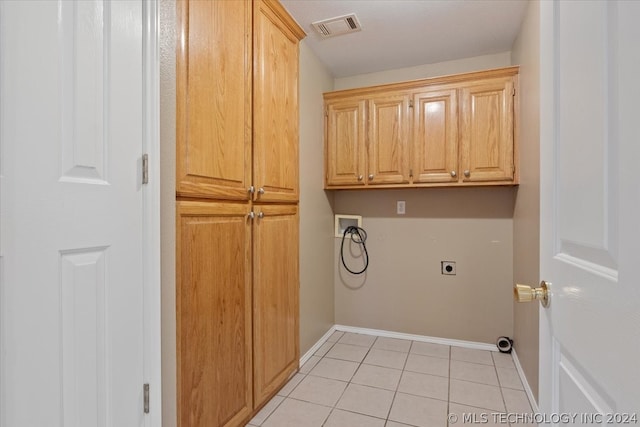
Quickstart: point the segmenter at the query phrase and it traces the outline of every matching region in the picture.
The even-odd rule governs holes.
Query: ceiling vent
[[[361,27],[359,22],[355,14],[350,14],[319,21],[313,22],[312,25],[319,35],[323,38],[328,38],[349,33],[360,31]]]

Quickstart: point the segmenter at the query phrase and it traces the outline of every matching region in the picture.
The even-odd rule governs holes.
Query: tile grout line
[[[329,408],[329,412],[321,425],[325,426],[332,415],[337,413],[337,411],[342,411],[373,418],[387,422],[397,422],[389,418],[392,410],[396,401],[402,379],[405,373],[414,373],[407,370],[409,357],[413,354],[419,356],[424,356],[418,353],[412,353],[416,345],[419,341],[407,339],[410,343],[406,351],[397,350],[398,347],[392,348],[374,348],[377,343],[381,343],[380,338],[392,338],[394,337],[376,336],[370,345],[360,345],[344,342],[340,343],[340,340],[344,338],[348,331],[338,331],[344,333],[335,341],[326,341],[322,344],[330,344],[322,356],[314,355],[319,359],[311,370],[307,373],[297,372],[303,377],[291,390],[287,396],[275,395],[283,399],[273,409],[269,414],[258,426],[263,426],[281,406],[287,399],[304,402]],[[400,378],[393,391],[393,396],[385,418],[374,415],[359,412],[348,409],[341,409],[337,407],[340,401],[344,396],[348,387],[352,384],[374,389],[392,391],[383,387],[364,384],[358,384],[353,382],[355,377],[364,365],[394,370],[398,369],[392,367],[365,363],[365,359],[371,354],[372,350],[382,350],[406,355],[400,371]],[[304,380],[310,376],[331,379],[331,378],[318,375],[312,375],[311,371],[324,360],[337,360],[348,362],[357,363],[354,372],[347,381],[335,379],[334,380],[346,383],[345,387],[333,405],[325,405],[316,403],[302,399],[295,398],[291,396]],[[363,356],[359,361],[346,359],[339,359],[329,356],[327,356],[337,343],[358,347],[367,348]],[[448,344],[447,354],[447,358],[430,355],[423,355],[428,357],[444,359],[448,361],[448,387],[446,403],[447,411],[447,416],[451,409],[452,358],[453,352],[453,347]],[[492,353],[490,353],[494,372],[496,376],[500,393],[504,407],[506,408],[506,401],[503,393],[504,389],[498,373],[498,367]],[[427,396],[423,396],[419,394],[407,393],[408,395],[430,399],[444,401],[439,399]],[[464,380],[459,381],[488,386],[492,386],[492,384]],[[464,360],[459,361],[488,367],[490,365]],[[429,374],[422,372],[415,373],[426,375],[431,375],[443,378],[439,375]],[[447,426],[449,426],[449,422],[447,418]],[[474,407],[478,409],[485,409],[481,408]],[[523,391],[517,389],[512,390]]]
[[[505,413],[508,413],[507,405],[506,404],[506,400],[505,400],[502,386],[499,375],[498,375],[496,363],[495,364],[496,359],[491,355],[494,365],[494,367],[498,381],[500,392],[500,396],[502,397],[502,401],[504,406],[504,409]]]

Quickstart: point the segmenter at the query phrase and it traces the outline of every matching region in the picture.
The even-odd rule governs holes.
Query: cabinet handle
[[[464,170],[464,176],[466,177],[470,177],[470,171],[468,170]]]
[[[374,174],[369,174],[368,177],[369,180],[373,180],[374,176]]]
[[[252,184],[250,187],[249,185],[248,192],[250,194],[254,194],[255,190],[255,188]]]
[[[457,175],[456,171],[452,170],[450,173],[451,177],[456,177]]]
[[[263,187],[260,187],[258,190],[258,194],[261,195],[265,194],[265,191]]]
[[[357,179],[359,180],[357,181],[362,181],[363,179],[363,175],[359,175]]]
[[[253,219],[255,218],[255,214],[252,210],[251,212],[249,212],[247,216],[248,216],[249,219]]]
[[[262,211],[258,213],[258,218],[262,219],[263,217],[264,219],[264,211],[263,213]]]

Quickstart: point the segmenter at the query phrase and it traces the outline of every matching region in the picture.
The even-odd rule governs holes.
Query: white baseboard
[[[334,329],[338,331],[380,336],[385,337],[402,339],[439,344],[476,349],[492,351],[498,351],[497,345],[493,344],[481,343],[468,341],[418,335],[396,332],[381,330],[348,326],[340,325],[335,325]]]
[[[467,341],[441,338],[395,332],[383,330],[365,328],[340,325],[334,325],[303,355],[300,358],[300,366],[307,362],[315,353],[328,339],[335,331],[348,332],[367,335],[371,335],[425,342],[476,349],[492,351],[498,351],[497,345]]]
[[[523,385],[531,406],[533,413],[539,413],[539,408],[530,386],[527,380],[523,369],[518,358],[516,351],[513,348],[512,353],[513,360],[520,378]]]
[[[305,354],[300,357],[300,367],[302,367],[315,353],[327,340],[336,330],[335,326],[332,326]]]

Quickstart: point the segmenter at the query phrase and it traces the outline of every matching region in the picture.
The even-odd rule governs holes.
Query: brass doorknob
[[[517,302],[530,302],[535,300],[539,300],[544,308],[548,307],[550,302],[550,297],[549,288],[551,284],[544,281],[541,281],[540,287],[536,288],[526,285],[516,284],[514,288],[514,297]]]

